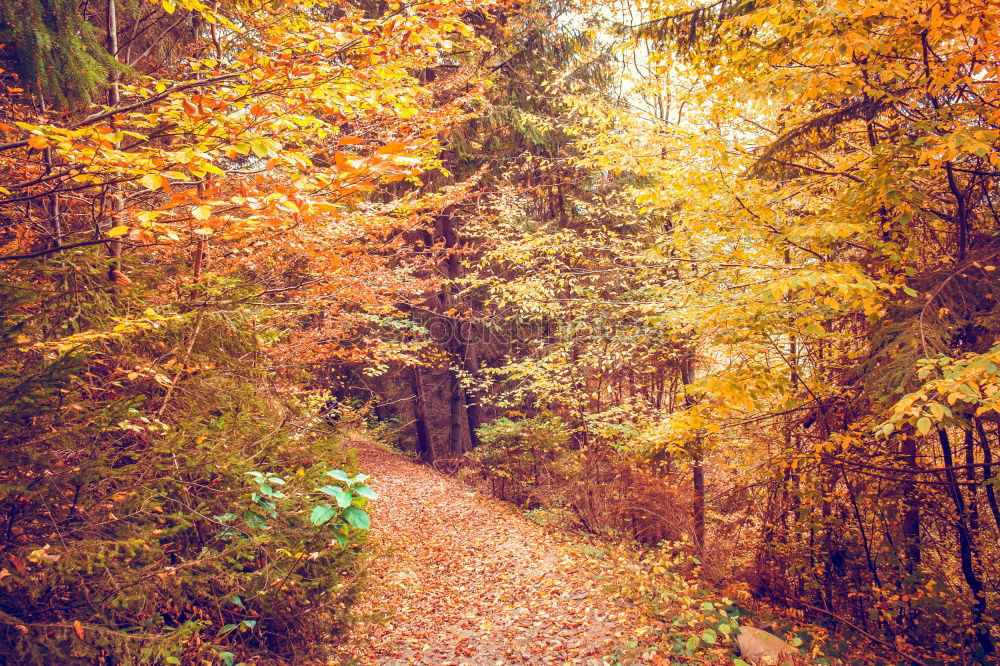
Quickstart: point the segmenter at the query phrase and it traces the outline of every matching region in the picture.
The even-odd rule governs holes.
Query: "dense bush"
[[[560,484],[564,476],[558,468],[564,461],[564,448],[569,436],[559,418],[538,417],[516,421],[503,417],[477,430],[481,445],[469,455],[480,464],[494,494],[514,503],[532,508],[559,501]]]
[[[115,334],[90,333],[108,321],[111,299],[128,312],[127,294],[78,302],[69,288],[46,305],[66,315],[61,321],[37,316],[38,291],[5,289],[0,326],[0,652],[20,663],[91,663],[113,657],[115,663],[234,663],[257,653],[296,658],[340,627],[357,585],[366,516],[361,508],[371,492],[364,488],[349,498],[347,487],[363,482],[333,469],[354,470],[354,461],[319,414],[318,400],[301,397],[257,360],[269,333],[230,313],[193,312],[162,318],[154,309],[109,327]],[[86,264],[70,280],[84,280]]]
[[[643,543],[654,544],[664,540],[677,541],[691,529],[689,515],[685,508],[686,498],[669,479],[645,470],[633,460],[603,444],[594,444],[584,447],[575,443],[565,422],[558,417],[544,414],[518,420],[500,418],[478,430],[481,443],[469,456],[479,464],[481,473],[495,495],[526,508],[567,510],[577,525],[593,533],[633,537]]]

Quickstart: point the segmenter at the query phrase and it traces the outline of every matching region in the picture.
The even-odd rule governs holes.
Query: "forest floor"
[[[459,481],[375,444],[355,440],[362,470],[374,477],[368,484],[380,494],[371,506],[375,559],[369,571],[367,587],[356,605],[360,620],[352,629],[348,643],[331,663],[458,665],[530,664],[619,664],[617,654],[643,626],[642,613],[622,593],[623,570],[580,538],[535,524],[510,505],[487,496]],[[620,663],[640,661],[633,644],[632,657]]]

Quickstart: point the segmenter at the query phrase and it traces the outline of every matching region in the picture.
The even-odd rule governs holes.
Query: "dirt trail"
[[[381,496],[372,508],[373,540],[379,555],[370,570],[370,584],[356,606],[362,615],[385,614],[382,620],[371,619],[354,627],[347,652],[361,664],[491,665],[496,664],[602,664],[641,622],[637,611],[604,590],[621,578],[610,563],[584,553],[583,543],[535,525],[504,503],[472,491],[467,485],[368,442],[353,442],[360,452],[361,468],[374,477],[370,484]]]

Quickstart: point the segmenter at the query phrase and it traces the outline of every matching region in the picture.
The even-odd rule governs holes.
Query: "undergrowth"
[[[11,664],[173,664],[301,663],[319,643],[334,640],[344,627],[364,571],[368,491],[338,433],[320,417],[319,399],[297,389],[308,376],[278,376],[265,364],[263,352],[275,332],[246,315],[193,309],[167,316],[158,308],[139,310],[126,293],[79,301],[73,282],[101,278],[100,263],[58,284],[45,307],[65,314],[63,320],[39,317],[38,292],[8,288],[0,292],[0,451],[0,651]],[[132,313],[116,325],[109,320],[114,312]]]

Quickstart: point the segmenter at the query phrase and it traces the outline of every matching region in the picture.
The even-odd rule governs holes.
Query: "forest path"
[[[379,500],[371,504],[373,539],[377,556],[369,571],[369,584],[356,606],[360,616],[370,616],[354,627],[344,658],[363,664],[489,665],[498,664],[602,664],[642,623],[640,612],[615,593],[622,576],[612,563],[587,554],[584,542],[546,529],[526,519],[510,505],[473,491],[469,486],[379,446],[356,440],[362,470],[374,477],[368,484],[379,493]]]

